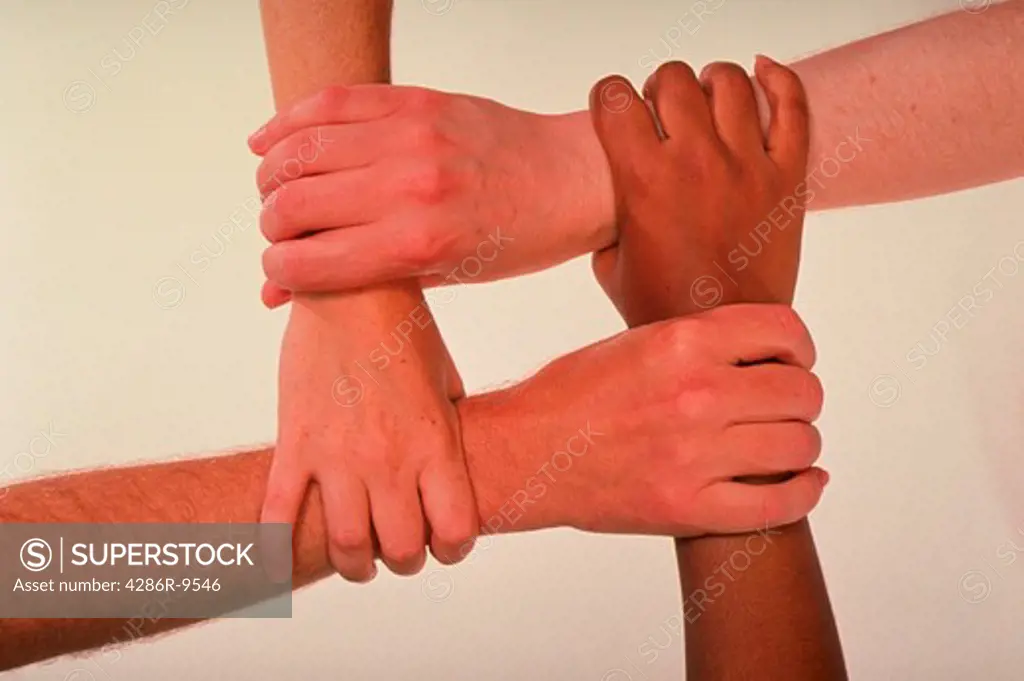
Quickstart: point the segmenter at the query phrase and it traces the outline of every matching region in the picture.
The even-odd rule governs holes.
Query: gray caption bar
[[[279,618],[291,616],[291,527],[287,524],[80,524],[0,524],[0,618],[114,618],[148,616],[157,611],[160,618]]]

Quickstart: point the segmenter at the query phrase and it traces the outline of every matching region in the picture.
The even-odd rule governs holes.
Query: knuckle
[[[764,310],[769,316],[769,321],[777,327],[785,338],[795,345],[809,340],[808,330],[799,315],[791,306],[783,304],[772,304]]]
[[[808,467],[814,463],[820,454],[822,442],[820,432],[815,426],[807,425],[800,428],[794,435],[792,445],[792,449],[797,455],[804,467]]]
[[[729,62],[720,61],[711,63],[705,72],[705,78],[712,83],[713,88],[717,90],[724,88],[735,89],[751,87],[750,79],[746,72],[742,67],[735,63]]]
[[[385,555],[391,562],[402,564],[409,564],[415,562],[423,552],[423,545],[409,540],[403,540],[390,543],[385,550]]]
[[[349,89],[343,86],[330,86],[320,91],[315,97],[314,107],[317,114],[330,114],[336,111],[346,103],[350,95]]]
[[[698,344],[701,330],[707,327],[702,320],[695,317],[688,319],[676,319],[666,322],[658,328],[655,339],[668,356],[685,359],[692,356]]]
[[[274,159],[280,167],[285,160],[296,158],[300,147],[308,135],[308,132],[302,131],[297,131],[290,134],[278,143],[274,150]]]
[[[437,205],[444,201],[450,194],[454,186],[453,174],[445,164],[437,163],[423,163],[409,176],[405,188],[408,195],[420,202],[427,205]]]
[[[713,143],[712,138],[696,140],[691,149],[687,149],[686,155],[678,158],[680,162],[688,167],[689,174],[699,181],[710,185],[716,188],[733,186],[743,168],[734,162],[719,144]]]
[[[415,87],[411,87],[404,93],[405,107],[409,110],[419,115],[438,115],[442,110],[445,99],[443,93],[427,88]]]
[[[714,386],[713,382],[702,376],[692,374],[682,378],[681,387],[674,400],[675,413],[685,421],[694,422],[700,422],[717,421],[721,410],[720,391]]]
[[[440,128],[429,120],[417,119],[409,125],[409,147],[429,156],[441,156],[450,146],[450,141]]]
[[[470,548],[477,535],[478,529],[476,520],[470,513],[460,513],[431,526],[431,531],[435,539],[445,546],[458,548],[462,554],[463,547]]]
[[[450,262],[456,246],[456,242],[452,230],[438,229],[429,223],[409,236],[405,252],[405,265],[416,270],[431,268]],[[430,439],[431,451],[437,451],[445,448],[441,443],[437,443]]]
[[[271,162],[265,157],[260,163],[256,172],[256,181],[258,190],[264,195],[268,195],[281,185],[277,175]]]
[[[808,411],[816,418],[820,413],[823,407],[824,399],[824,389],[820,380],[816,374],[809,372],[804,372],[804,377],[799,388],[799,397],[805,404]]]
[[[273,220],[282,225],[293,224],[299,222],[306,208],[306,202],[304,194],[296,185],[290,183],[282,185],[276,189],[263,208]]]
[[[262,266],[265,276],[271,281],[287,288],[297,284],[297,274],[302,271],[300,265],[292,249],[280,247],[271,247],[264,250],[262,257]]]
[[[420,229],[408,235],[406,241],[407,247],[405,252],[408,265],[416,267],[424,266],[430,263],[434,258],[438,249],[437,242],[438,241],[430,231],[426,229]]]
[[[307,171],[307,163],[305,150],[308,145],[309,131],[294,133],[281,142],[278,149],[275,149],[273,162],[274,166],[274,172],[271,181],[279,185],[283,185],[304,175]]]
[[[266,240],[272,244],[280,240],[280,232],[277,226],[274,214],[270,211],[270,205],[264,204],[261,209],[259,219],[259,228],[262,235]]]
[[[370,548],[370,541],[369,528],[340,528],[330,530],[329,537],[330,543],[338,550],[344,552],[355,552],[364,550]]]
[[[659,484],[651,491],[650,498],[652,502],[656,518],[662,522],[666,522],[674,527],[687,526],[692,525],[695,512],[692,491],[672,484]]]
[[[741,171],[745,174],[745,186],[751,187],[750,194],[754,197],[758,197],[768,201],[776,201],[784,192],[782,179],[778,173],[774,171],[774,165],[764,164],[765,165],[749,166]]]

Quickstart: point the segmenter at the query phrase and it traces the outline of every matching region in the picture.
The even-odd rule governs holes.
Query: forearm
[[[0,523],[253,523],[258,522],[272,456],[270,448],[207,458],[83,472],[28,482],[10,488],[0,504]],[[467,462],[473,482],[481,526],[492,532],[525,531],[558,524],[550,498],[540,501],[509,523],[506,506],[516,491],[559,444],[528,440],[520,427],[511,433],[502,429],[511,421],[501,392],[462,400],[459,404]],[[200,620],[168,619],[121,619],[0,619],[0,671],[62,655],[138,639],[192,624]],[[328,561],[319,492],[315,484],[310,489],[294,529],[293,588],[302,587],[333,573]]]
[[[789,65],[803,81],[810,109],[811,145],[804,197],[808,211],[909,200],[980,186],[1024,175],[1024,137],[1019,132],[1019,102],[1024,100],[1024,0],[1008,0],[975,14],[961,10],[816,54]],[[587,110],[551,117],[585,164],[593,194],[576,204],[587,219],[570,223],[601,226],[570,235],[586,253],[610,246],[615,240],[614,201],[610,171]],[[762,123],[767,125],[767,108],[759,83],[751,79],[759,98]],[[609,93],[608,106],[620,105],[621,92]]]
[[[798,678],[805,681],[843,681],[847,678],[839,636],[809,523],[806,519],[783,528],[765,528],[756,534],[675,539],[683,603],[687,678],[691,681],[737,681],[751,677],[770,681]],[[762,485],[773,479],[760,479]]]
[[[390,81],[390,36],[392,0],[261,0],[260,6],[275,105],[279,111],[331,86]],[[412,280],[354,292],[295,296],[291,315],[317,316],[327,324],[343,324],[355,343],[362,339],[364,348],[351,350],[363,358],[419,305],[425,304],[419,286]],[[437,361],[444,355],[435,326],[410,338],[414,352],[427,357],[426,363]]]
[[[269,449],[216,457],[84,472],[28,482],[10,488],[0,506],[0,521],[8,523],[257,523],[272,454]],[[6,619],[0,620],[0,671],[62,655],[146,637],[201,621],[194,619]],[[313,487],[295,531],[293,586],[297,588],[327,575],[319,495]]]
[[[791,65],[806,87],[811,113],[811,148],[808,185],[808,210],[818,210],[921,198],[1015,178],[1024,174],[1024,140],[1019,131],[1019,106],[1024,96],[1024,1],[1011,0],[974,14],[961,10],[817,54]]]
[[[797,679],[812,681],[839,681],[847,678],[838,634],[808,521],[804,520],[796,524],[742,537],[706,537],[694,540],[676,540],[683,600],[687,678],[692,681],[726,681],[756,678],[767,681]]]
[[[737,681],[753,678],[765,680],[840,681],[847,679],[839,637],[809,524],[806,519],[787,527],[762,530],[750,535],[709,536],[675,540],[683,603],[687,676],[688,681]],[[656,316],[684,316],[692,313],[692,301],[664,299],[648,296],[636,322],[652,322]],[[751,302],[777,302],[753,299],[741,291],[730,295],[722,303]]]

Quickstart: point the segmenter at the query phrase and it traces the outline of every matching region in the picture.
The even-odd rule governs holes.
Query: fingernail
[[[755,67],[772,66],[779,66],[778,62],[767,56],[762,54],[757,54],[755,58]]]
[[[817,469],[818,476],[820,481],[820,484],[824,487],[829,483],[830,479],[830,475],[826,471],[821,469]]]

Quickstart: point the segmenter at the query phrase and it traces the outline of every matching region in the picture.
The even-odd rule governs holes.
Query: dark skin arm
[[[813,345],[807,333],[771,306],[736,306],[628,331],[559,358],[523,382],[501,390],[462,399],[456,404],[465,458],[475,494],[475,514],[489,535],[568,526],[590,532],[677,535],[706,531],[745,531],[762,526],[761,508],[765,503],[787,514],[770,519],[774,526],[805,516],[821,496],[812,475],[803,475],[803,487],[791,487],[783,500],[759,500],[777,491],[759,487],[738,495],[725,484],[700,498],[682,493],[724,466],[728,474],[777,472],[814,463],[814,449],[777,448],[754,462],[745,461],[743,449],[717,456],[725,446],[706,446],[707,454],[672,449],[679,440],[701,443],[710,423],[735,420],[735,414],[765,412],[761,405],[786,403],[785,413],[797,418],[820,409],[816,394],[800,394],[810,372],[805,369],[777,378],[767,392],[746,370],[733,367],[731,357],[755,359],[785,354],[802,367],[813,361]],[[256,523],[270,477],[273,450],[263,449],[213,457],[72,473],[0,489],[0,523]],[[133,642],[198,621],[169,618],[163,608],[133,608],[131,618],[91,619],[3,619],[4,600],[0,597],[0,671],[66,654]],[[315,483],[308,488],[293,533],[292,588],[297,588],[331,575],[327,529],[323,520],[323,489]],[[689,371],[693,390],[702,395],[711,381],[721,399],[699,418],[688,420],[678,407],[692,390],[674,377]],[[16,552],[0,556],[0,578],[25,577]],[[709,331],[721,341],[712,349],[700,341]],[[724,433],[712,442],[734,442]],[[561,457],[573,457],[569,469]]]
[[[699,80],[688,66],[677,62],[664,65],[647,82],[644,93],[658,115],[661,131],[630,84],[612,77],[595,85],[591,106],[595,127],[610,161],[615,188],[620,239],[617,246],[594,256],[597,278],[631,327],[731,302],[792,303],[799,259],[806,193],[805,178],[809,142],[806,98],[798,78],[785,67],[760,59],[756,72],[772,106],[772,125],[766,139],[761,130],[754,93],[743,69],[725,64],[712,65]],[[833,681],[847,679],[839,638],[809,524],[803,521],[756,536],[712,536],[676,541],[684,607],[687,677],[690,681],[763,680]],[[631,105],[619,114],[602,107],[601,93],[611,86],[634,94]],[[743,480],[755,484],[792,484],[780,479]]]

